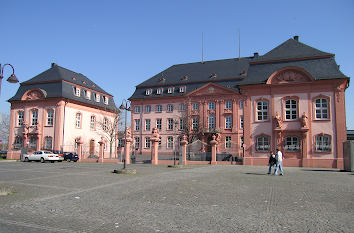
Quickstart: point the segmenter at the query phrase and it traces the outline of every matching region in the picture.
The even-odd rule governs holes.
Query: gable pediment
[[[232,95],[237,94],[239,93],[229,88],[224,87],[213,83],[209,83],[195,90],[188,94],[188,96],[198,96],[217,95]]]
[[[303,70],[296,68],[287,68],[275,72],[271,75],[267,82],[267,84],[284,84],[299,83],[310,82],[314,80],[309,73]]]
[[[25,92],[21,99],[22,100],[37,100],[44,99],[46,97],[46,93],[45,91],[41,89],[35,88],[36,89],[31,89]]]

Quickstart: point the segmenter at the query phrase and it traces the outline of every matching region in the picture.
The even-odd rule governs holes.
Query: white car
[[[32,154],[24,154],[23,157],[25,162],[34,161],[39,161],[43,163],[46,161],[51,161],[53,164],[55,160],[56,161],[62,162],[64,158],[61,156],[57,154],[55,154],[49,151],[36,151]]]

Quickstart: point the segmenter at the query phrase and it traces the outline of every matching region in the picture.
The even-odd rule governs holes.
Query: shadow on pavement
[[[302,171],[313,171],[317,172],[315,171],[320,172],[347,172],[344,170],[336,170],[322,169],[302,169]]]
[[[264,173],[246,173],[244,174],[251,175],[267,175]]]

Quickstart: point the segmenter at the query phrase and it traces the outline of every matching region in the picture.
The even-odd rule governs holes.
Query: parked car
[[[65,160],[68,162],[72,161],[77,162],[79,159],[78,155],[76,153],[70,152],[65,152],[63,153],[64,157],[64,161]]]
[[[34,161],[39,161],[43,163],[46,161],[50,161],[53,163],[56,161],[61,162],[63,161],[63,157],[62,157],[57,154],[55,154],[49,151],[36,151],[32,154],[24,154],[23,157],[25,162]]]
[[[0,159],[6,159],[7,153],[7,151],[5,150],[1,151],[0,152]]]

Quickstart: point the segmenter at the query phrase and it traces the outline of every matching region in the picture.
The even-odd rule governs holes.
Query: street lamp
[[[125,110],[125,131],[124,136],[125,134],[125,139],[124,144],[125,150],[127,150],[126,145],[126,141],[127,133],[126,129],[127,119],[127,111],[131,111],[130,106],[130,101],[128,100],[123,99],[121,106],[120,105],[119,109],[124,110]],[[124,167],[122,168],[126,169],[126,155],[124,158]]]
[[[2,66],[0,63],[0,94],[1,92],[1,82],[4,76],[3,77],[4,72],[4,68],[7,66],[10,66],[12,69],[12,73],[8,79],[7,78],[7,82],[12,83],[18,83],[19,81],[15,75],[14,72],[14,67],[10,64],[6,64]]]

